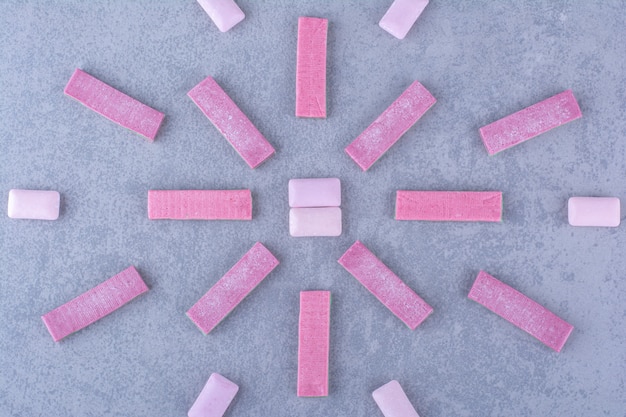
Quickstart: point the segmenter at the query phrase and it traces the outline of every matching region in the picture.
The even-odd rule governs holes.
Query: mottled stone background
[[[0,416],[184,416],[212,371],[221,373],[241,386],[228,416],[378,416],[370,391],[394,378],[400,381],[421,416],[623,416],[626,409],[626,255],[626,224],[618,228],[574,228],[567,225],[566,201],[571,195],[626,197],[626,33],[624,1],[432,1],[405,40],[399,41],[376,26],[391,1],[237,1],[248,17],[227,34],[220,33],[195,1],[5,1],[0,2],[0,204],[5,208],[10,188],[53,189],[62,193],[62,213],[58,222],[18,221],[0,215]],[[575,330],[559,355],[466,297],[478,270],[484,269],[573,323]],[[333,294],[329,398],[296,398],[298,291],[327,288]],[[53,342],[39,316],[133,264],[152,290],[103,320],[57,344]],[[183,313],[257,241],[262,241],[282,263],[211,335],[204,337]],[[504,191],[504,219],[501,224],[400,222],[393,219],[396,189]],[[359,238],[436,310],[415,332],[408,329],[335,262]],[[256,170],[250,170],[185,94],[207,75],[213,75],[277,149],[277,154]],[[361,172],[342,150],[416,78],[436,96],[438,103],[367,173]],[[147,190],[152,189],[251,188],[255,202],[252,222],[148,221]],[[153,145],[63,96],[63,88],[77,66],[168,115]],[[567,89],[572,88],[585,115],[581,119],[490,158],[478,135],[478,127]],[[328,120],[298,120],[294,116],[297,17],[304,15],[329,18]],[[292,177],[338,176],[343,184],[344,234],[339,238],[291,238],[288,233],[287,181]]]

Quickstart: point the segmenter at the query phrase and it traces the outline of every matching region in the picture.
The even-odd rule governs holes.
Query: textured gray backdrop
[[[62,213],[58,222],[18,221],[0,215],[0,416],[184,416],[212,371],[221,373],[241,386],[228,416],[380,416],[370,392],[393,378],[399,380],[421,416],[623,416],[626,409],[626,282],[626,228],[574,228],[567,225],[566,201],[571,195],[626,197],[626,30],[623,1],[432,2],[403,42],[376,26],[391,1],[237,1],[248,17],[227,34],[220,33],[195,1],[0,1],[0,204],[5,208],[10,188],[53,189],[62,193]],[[478,270],[484,269],[554,311],[576,327],[560,355],[466,297]],[[264,242],[282,263],[211,335],[204,337],[183,313],[257,241]],[[329,398],[296,397],[298,292],[310,289],[327,289],[333,292]],[[39,317],[132,264],[138,268],[151,291],[108,317],[57,344],[50,337]],[[504,191],[504,221],[500,224],[397,222],[393,218],[396,189]],[[359,238],[436,310],[415,332],[408,329],[337,264],[337,259]],[[277,149],[277,154],[255,171],[248,168],[185,94],[206,76],[212,74]],[[436,96],[438,103],[367,173],[361,172],[342,150],[416,78]],[[146,192],[150,189],[251,188],[255,202],[252,222],[148,221]],[[477,128],[568,88],[574,89],[584,118],[493,157],[486,155]],[[63,88],[76,66],[168,115],[153,145],[63,96]],[[304,15],[329,18],[328,120],[298,120],[294,116],[297,17]],[[287,183],[290,178],[336,176],[342,179],[344,232],[340,238],[291,238],[288,233]]]

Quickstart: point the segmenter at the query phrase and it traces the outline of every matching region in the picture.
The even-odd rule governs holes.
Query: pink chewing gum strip
[[[328,20],[320,18],[300,17],[298,23],[297,57],[296,76],[296,117],[326,118],[326,65]]]
[[[96,112],[112,121],[141,135],[153,142],[164,117],[164,114],[119,91],[112,87],[88,74],[80,69],[76,69],[65,88],[64,93]]]
[[[620,199],[612,197],[571,197],[568,201],[568,220],[570,225],[575,226],[589,226],[612,227],[616,227],[620,225]]]
[[[37,190],[30,190],[12,189],[9,191],[8,204],[8,217],[15,219],[55,220],[59,218],[60,200],[60,195],[57,191]]]
[[[393,313],[406,324],[412,331],[427,318],[434,310],[398,277],[368,249],[360,241],[356,241],[337,261]]]
[[[237,24],[244,20],[245,16],[243,12],[233,0],[197,0],[200,5],[209,16],[221,32],[225,32],[229,30]]]
[[[289,196],[289,203],[290,207],[339,207],[341,204],[341,186],[339,178],[310,178],[306,179],[291,179],[288,184]]]
[[[228,141],[251,168],[255,168],[276,152],[271,145],[212,77],[208,77],[189,91],[188,95],[218,130]]]
[[[252,220],[252,199],[250,190],[148,190],[148,216],[150,220],[161,219],[169,219],[188,220],[192,219],[205,220]]]
[[[301,291],[300,297],[299,335],[298,354],[298,370],[297,393],[298,397],[315,397],[328,396],[329,354],[330,322],[330,304],[331,298],[330,291]]]
[[[318,207],[314,208],[294,208],[290,209],[289,218],[289,223],[290,235],[294,237],[336,237],[341,235],[342,231],[342,210],[338,207]]]
[[[393,380],[372,392],[372,396],[385,417],[420,417],[406,395],[398,381]]]
[[[468,298],[472,299],[528,333],[559,353],[574,327],[553,313],[529,298],[483,271],[480,271],[470,291]]]
[[[63,305],[42,316],[42,320],[56,343],[65,337],[87,326],[118,309],[139,295],[147,292],[148,288],[135,268],[132,266]]]
[[[395,0],[380,21],[379,26],[390,34],[399,39],[404,39],[406,35],[428,4],[428,0]]]
[[[482,140],[489,154],[492,155],[523,142],[564,124],[582,117],[580,108],[571,90],[567,90],[563,92],[483,127],[479,129]]]
[[[200,329],[205,335],[215,328],[276,266],[280,263],[265,246],[258,242],[207,292],[207,293],[187,311],[187,315]]]
[[[196,400],[188,412],[188,417],[222,417],[230,404],[236,395],[239,389],[238,385],[217,373],[212,373]]]
[[[436,100],[424,86],[416,80],[363,132],[345,149],[349,156],[365,171],[371,167],[391,146],[397,142],[404,133],[420,119],[429,108],[433,106]]]
[[[414,191],[398,190],[396,196],[396,220],[456,221],[471,221],[500,222],[502,215],[502,192],[461,192],[439,191]]]

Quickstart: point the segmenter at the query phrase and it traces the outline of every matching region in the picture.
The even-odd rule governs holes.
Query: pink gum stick
[[[380,387],[372,392],[372,396],[385,417],[420,417],[406,395],[398,381],[393,380],[388,383]]]
[[[326,74],[327,40],[328,20],[320,18],[300,17],[298,23],[297,59],[296,78],[296,117],[326,118]]]
[[[620,225],[621,216],[620,211],[620,202],[619,198],[611,197],[571,197],[568,201],[568,221],[570,225],[577,226],[616,227]]]
[[[411,329],[413,330],[427,318],[434,310],[398,277],[367,248],[360,241],[356,241],[341,257],[338,262],[377,298],[382,303]]]
[[[244,19],[245,15],[243,12],[233,0],[197,0],[200,5],[209,16],[221,32],[225,32],[229,30]]]
[[[135,268],[132,266],[63,305],[42,316],[42,320],[56,343],[65,337],[89,325],[116,310],[139,295],[147,292],[148,288]]]
[[[161,219],[174,219],[185,220],[189,219],[208,220],[252,220],[252,199],[250,190],[148,190],[148,216],[150,220]]]
[[[415,81],[364,131],[345,149],[349,156],[365,171],[371,167],[388,149],[399,140],[401,136],[421,118],[429,108],[437,101],[421,83]]]
[[[145,137],[152,142],[153,141],[164,118],[164,114],[152,108],[121,92],[88,74],[80,69],[76,69],[65,88],[64,93],[96,112],[112,121]]]
[[[559,126],[582,117],[581,111],[571,89],[556,95],[510,115],[479,129],[482,140],[489,154],[492,155],[528,140]]]
[[[198,301],[187,311],[187,315],[200,329],[204,334],[208,334],[280,263],[265,246],[258,242]]]
[[[222,417],[230,404],[238,392],[239,386],[221,375],[217,373],[212,373],[196,400],[188,412],[188,417]]]
[[[274,149],[271,145],[212,77],[208,77],[189,91],[188,95],[218,130],[228,141],[251,168],[255,168],[275,153]]]
[[[298,397],[315,397],[328,396],[329,352],[330,324],[330,306],[331,296],[330,291],[301,291],[300,297],[299,335],[298,356],[298,372],[297,393]]]
[[[395,0],[389,8],[379,23],[380,27],[398,39],[404,39],[406,35],[428,4],[428,0]]]
[[[396,220],[456,221],[471,221],[500,222],[502,215],[502,192],[461,192],[439,191],[414,191],[398,190],[396,196]]]
[[[468,298],[472,299],[528,333],[559,353],[574,327],[553,313],[521,293],[483,271],[480,271],[470,291]]]

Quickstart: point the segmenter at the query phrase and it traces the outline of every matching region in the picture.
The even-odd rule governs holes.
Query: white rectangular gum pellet
[[[379,23],[380,27],[398,39],[404,39],[408,32],[414,24],[425,8],[428,4],[428,0],[395,0],[390,7]]]
[[[393,380],[372,392],[372,396],[385,417],[420,417],[406,395],[398,381]]]
[[[339,207],[341,204],[341,187],[339,178],[308,178],[304,179],[291,179],[288,184],[289,192],[289,203],[290,207]]]
[[[341,235],[342,231],[342,213],[340,208],[336,207],[325,207],[321,208],[294,208],[290,209],[289,222],[290,235],[294,237],[336,237]]]
[[[60,199],[60,195],[57,191],[12,189],[9,191],[8,206],[8,217],[15,219],[55,220],[59,218]]]
[[[619,198],[611,197],[571,197],[568,202],[568,220],[570,225],[575,226],[588,226],[611,227],[616,227],[620,225],[620,202]]]
[[[188,417],[222,417],[237,393],[239,388],[238,385],[217,373],[213,373],[210,377],[194,403],[188,412]]]
[[[244,19],[245,15],[236,3],[232,0],[197,0],[200,5],[209,16],[221,32],[226,32]]]

